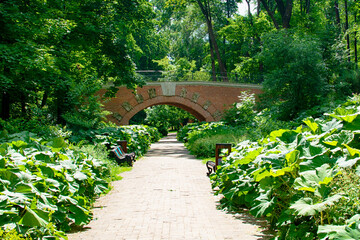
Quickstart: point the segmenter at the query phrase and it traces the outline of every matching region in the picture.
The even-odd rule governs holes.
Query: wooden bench
[[[231,144],[225,143],[218,143],[216,144],[215,153],[215,162],[211,161],[207,161],[206,166],[208,170],[207,176],[211,176],[209,175],[217,170],[217,166],[221,164],[223,156],[220,156],[221,150],[222,149],[227,149],[227,152],[224,157],[228,156],[231,152]]]
[[[122,140],[116,142],[119,144],[119,145],[113,148],[111,151],[113,154],[118,164],[121,164],[126,162],[129,166],[133,166],[133,162],[135,162],[135,154],[134,152],[130,153],[127,153],[127,142]]]

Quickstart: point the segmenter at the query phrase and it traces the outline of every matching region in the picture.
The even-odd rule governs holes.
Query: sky
[[[248,9],[246,1],[241,2],[243,3],[238,3],[238,10],[239,14],[243,16],[247,15]],[[251,12],[254,12],[255,10],[255,5],[253,4],[251,4]]]

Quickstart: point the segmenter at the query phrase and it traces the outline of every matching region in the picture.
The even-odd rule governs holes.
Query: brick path
[[[146,156],[135,163],[133,170],[122,174],[124,178],[120,181],[113,182],[113,188],[111,192],[97,201],[94,211],[94,220],[87,225],[83,231],[67,235],[70,240],[126,239],[155,240],[165,239],[170,240],[197,240],[201,239],[212,240],[233,239],[238,240],[267,239],[251,217],[240,214],[235,216],[216,209],[217,198],[211,193],[210,181],[206,176],[206,166],[192,156],[184,149],[183,144],[176,141],[174,135],[171,135],[152,145],[151,149]],[[244,223],[246,219],[253,223]]]

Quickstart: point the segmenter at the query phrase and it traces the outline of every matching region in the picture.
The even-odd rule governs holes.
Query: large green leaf
[[[326,163],[330,165],[328,166],[334,166],[337,160],[337,158],[331,158],[327,155],[322,155],[320,156],[316,156],[315,158],[311,159],[307,159],[299,164],[300,166],[300,172],[303,172],[308,170],[312,170],[317,168],[320,167]]]
[[[64,138],[60,137],[58,137],[53,139],[47,144],[54,149],[56,149],[57,152],[59,150],[57,149],[65,148],[69,145],[65,142]]]
[[[344,157],[339,158],[336,163],[341,167],[346,168],[350,168],[357,164],[357,163],[360,159],[360,157],[359,157],[352,159],[348,158],[344,156]]]
[[[296,201],[295,203],[291,204],[290,209],[296,210],[295,211],[295,213],[300,215],[303,216],[312,216],[325,210],[331,206],[336,202],[340,200],[343,196],[339,194],[337,194],[323,200],[323,201],[314,202],[314,199],[310,198],[302,198]]]
[[[70,205],[69,210],[72,212],[69,214],[69,218],[70,218],[74,221],[76,225],[80,226],[86,224],[91,220],[92,216],[89,210],[86,209],[82,207],[74,205]]]
[[[343,144],[346,148],[347,149],[350,156],[353,157],[356,155],[359,157],[360,157],[360,150],[358,149],[353,148],[347,145],[348,144]]]
[[[323,155],[329,151],[329,148],[326,147],[320,144],[314,143],[309,143],[302,146],[300,146],[296,149],[300,151],[300,158],[305,159],[314,159],[315,157]]]
[[[262,152],[262,148],[259,148],[250,152],[244,157],[240,159],[235,161],[233,164],[235,165],[244,164],[248,164],[256,159],[257,156]]]
[[[87,179],[88,177],[88,176],[80,171],[76,171],[74,175],[72,176],[77,180],[82,181]]]
[[[272,211],[275,207],[275,197],[270,198],[271,194],[271,191],[266,192],[268,193],[263,193],[258,197],[255,199],[255,203],[253,203],[254,208],[253,206],[250,210],[251,213],[257,217],[265,216]]]
[[[326,138],[325,138],[323,142],[326,144],[337,147],[340,147],[344,144],[349,144],[354,138],[354,134],[350,131],[346,130],[342,130],[339,134],[333,134]]]
[[[357,109],[352,106],[348,107],[340,107],[336,109],[335,109],[334,113],[330,114],[330,116],[348,123],[350,123],[354,121],[360,113]]]
[[[295,179],[294,186],[293,184],[294,189],[311,192],[314,192],[320,188],[321,188],[321,185],[327,185],[331,182],[333,178],[339,174],[341,174],[341,172],[334,168],[329,168],[331,167],[327,164],[323,164],[322,166],[315,169],[316,170],[311,170],[300,173],[299,177]]]
[[[25,208],[25,213],[21,219],[20,218],[19,224],[32,227],[37,226],[45,227],[49,222],[50,218],[50,213],[48,212],[37,209],[32,209],[28,207]]]
[[[360,221],[356,221],[349,225],[329,225],[319,226],[318,231],[319,239],[324,240],[340,239],[343,240],[359,240],[360,238]]]
[[[308,119],[303,121],[311,130],[314,134],[315,134],[319,127],[318,124],[311,119]]]
[[[342,122],[334,118],[330,121],[328,121],[323,123],[319,123],[319,124],[321,128],[322,132],[332,132],[338,130],[340,130],[343,126]]]

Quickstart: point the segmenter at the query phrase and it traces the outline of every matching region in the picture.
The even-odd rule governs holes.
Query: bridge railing
[[[212,72],[206,71],[172,71],[150,70],[136,70],[138,77],[148,82],[165,81],[199,81],[203,82],[210,81],[214,81],[213,78]],[[248,83],[259,84],[263,81],[262,77],[258,75],[256,76],[241,76],[236,73],[227,73],[228,82],[233,83]],[[220,73],[216,71],[216,82],[224,82],[224,76]]]

